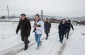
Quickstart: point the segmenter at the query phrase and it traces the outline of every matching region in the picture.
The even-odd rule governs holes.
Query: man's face
[[[69,21],[68,23],[70,23]]]
[[[63,22],[63,25],[66,21],[67,20],[63,20],[62,24]]]
[[[47,21],[48,21],[48,19],[44,20]]]
[[[23,21],[26,17],[27,16],[21,16],[21,18]]]

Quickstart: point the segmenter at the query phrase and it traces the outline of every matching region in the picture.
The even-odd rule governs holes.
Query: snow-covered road
[[[1,34],[0,34],[0,55],[2,54],[2,55],[6,53],[6,54],[11,54],[13,52],[13,53],[16,53],[16,51],[21,51],[23,49],[23,42],[21,41],[20,34],[17,35],[15,34],[16,28],[17,27],[17,23],[16,22],[7,22],[5,23],[5,22],[2,22],[0,23],[1,26],[0,26],[0,30],[2,30],[2,31],[0,31]],[[32,42],[29,44],[31,46],[32,45],[35,44],[35,40],[34,40],[34,33],[32,31],[33,31],[33,27],[31,32],[31,36],[29,37],[29,39]],[[53,30],[53,32],[51,32],[50,36],[51,36],[56,33],[55,28],[58,25],[52,24],[52,28],[54,28],[54,29],[52,29]],[[42,38],[43,39],[45,37],[45,34],[43,33],[43,37]],[[33,23],[32,26],[33,26]],[[15,51],[15,50],[17,50]],[[9,53],[9,52],[11,52]],[[5,35],[5,36],[4,35]]]
[[[0,31],[1,29],[0,34],[0,55],[67,55],[65,54],[70,55],[69,53],[72,53],[72,50],[71,52],[69,51],[68,53],[68,48],[70,50],[71,48],[71,51],[74,46],[72,46],[71,45],[71,44],[74,45],[75,42],[75,45],[81,44],[80,43],[80,41],[78,44],[78,40],[77,40],[78,38],[81,42],[81,38],[80,40],[81,37],[83,41],[85,40],[85,39],[82,38],[85,38],[80,36],[80,37],[77,38],[77,37],[79,34],[80,33],[83,33],[84,32],[85,34],[84,30],[83,32],[82,31],[85,27],[85,26],[77,26],[73,27],[76,29],[73,31],[71,31],[70,35],[70,39],[68,40],[67,41],[65,37],[64,39],[64,43],[62,45],[59,41],[58,32],[58,24],[52,24],[51,32],[49,36],[49,39],[47,40],[43,39],[44,38],[45,38],[45,34],[43,32],[42,41],[43,43],[39,50],[36,50],[36,44],[34,39],[34,35],[33,31],[32,33],[33,29],[32,27],[31,36],[30,35],[29,39],[31,42],[29,45],[29,46],[28,50],[24,51],[23,49],[24,45],[23,47],[23,42],[22,42],[19,34],[17,35],[16,36],[15,29],[16,31],[17,22],[10,22],[4,23],[6,22],[1,22],[0,25]],[[84,48],[81,48],[81,50],[83,51],[85,50],[82,50]],[[76,41],[73,40],[75,40],[76,38]],[[85,46],[85,45],[82,47],[84,47],[85,48],[84,46]],[[83,44],[85,43],[81,43]],[[79,45],[78,47],[80,47]],[[83,53],[82,55],[84,55]],[[33,24],[32,25],[33,27]],[[70,49],[69,47],[70,46]]]
[[[36,48],[36,45],[31,46],[27,51],[23,51],[19,53],[17,55],[29,55],[30,54],[30,55],[63,55],[64,51],[66,47],[66,45],[68,45],[68,42],[69,40],[72,41],[72,40],[69,39],[69,40],[64,39],[64,43],[63,44],[59,43],[58,33],[54,34],[53,36],[50,36],[48,40],[43,40],[43,44],[39,50],[34,49]],[[74,31],[71,31],[71,33],[70,33],[70,38],[72,38],[72,36],[75,33],[76,34],[76,31],[80,30],[82,29],[85,28],[84,26],[75,26],[75,30]],[[66,51],[68,53],[67,55],[69,55],[68,50]],[[75,36],[76,36],[76,35]],[[74,38],[75,39],[75,38]],[[65,55],[66,55],[66,54]],[[84,54],[83,55],[84,55]]]
[[[80,28],[80,29],[75,31],[67,43],[67,44],[64,51],[63,51],[62,55],[85,55],[85,26],[84,28]]]

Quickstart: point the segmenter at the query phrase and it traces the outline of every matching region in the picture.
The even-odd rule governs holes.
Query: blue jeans
[[[40,39],[42,35],[43,34],[37,34],[35,31],[35,39],[37,43],[37,46],[40,46],[41,42]]]

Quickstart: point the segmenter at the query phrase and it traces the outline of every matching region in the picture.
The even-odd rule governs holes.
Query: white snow
[[[85,55],[85,43],[84,45],[85,41],[85,35],[82,33],[85,33],[85,26],[79,26],[81,25],[75,26],[74,27],[75,30],[73,31],[71,31],[69,40],[66,40],[66,38],[64,38],[64,42],[62,45],[59,41],[58,30],[58,24],[56,24],[52,23],[51,34],[50,32],[49,39],[47,40],[42,40],[43,44],[42,42],[42,45],[39,50],[36,50],[36,44],[35,44],[31,46],[25,51],[24,50],[16,54],[17,55],[60,55],[58,53],[62,50],[61,54],[64,55]],[[18,22],[0,22],[0,54],[1,55],[1,51],[2,52],[6,50],[15,47],[13,46],[17,46],[21,45],[21,47],[25,47],[22,45],[24,45],[22,41],[21,42],[20,31],[17,35],[16,33],[16,29]],[[29,36],[29,40],[32,42],[30,44],[35,42],[34,37],[33,28],[32,28],[30,38]],[[65,48],[63,49],[60,48],[65,44]],[[45,38],[45,35],[44,32],[42,38]],[[33,22],[31,22],[32,27],[33,27]],[[18,47],[16,50],[19,49]]]
[[[85,55],[85,35],[82,34],[85,33],[85,27],[83,27],[78,30],[76,30],[70,38],[69,41],[68,41],[64,51],[62,54],[63,55]]]

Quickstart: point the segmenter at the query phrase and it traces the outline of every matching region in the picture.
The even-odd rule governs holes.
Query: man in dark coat
[[[71,25],[71,20],[68,20],[66,23],[67,26],[66,31],[66,35],[65,35],[68,40],[68,38],[69,34],[71,27],[73,31],[74,29],[74,28],[72,24]]]
[[[44,27],[46,36],[46,40],[47,40],[50,32],[51,24],[48,18],[47,18],[44,23]]]
[[[28,36],[30,36],[31,26],[30,21],[27,19],[25,14],[21,14],[21,19],[20,17],[19,23],[16,30],[16,33],[17,35],[20,28],[21,32],[21,38],[25,45],[24,51],[25,50],[27,50],[29,42],[31,41],[28,40]]]
[[[59,31],[59,36],[60,40],[59,40],[62,44],[63,41],[66,29],[66,23],[65,22],[67,21],[63,20],[62,20],[58,27]]]

